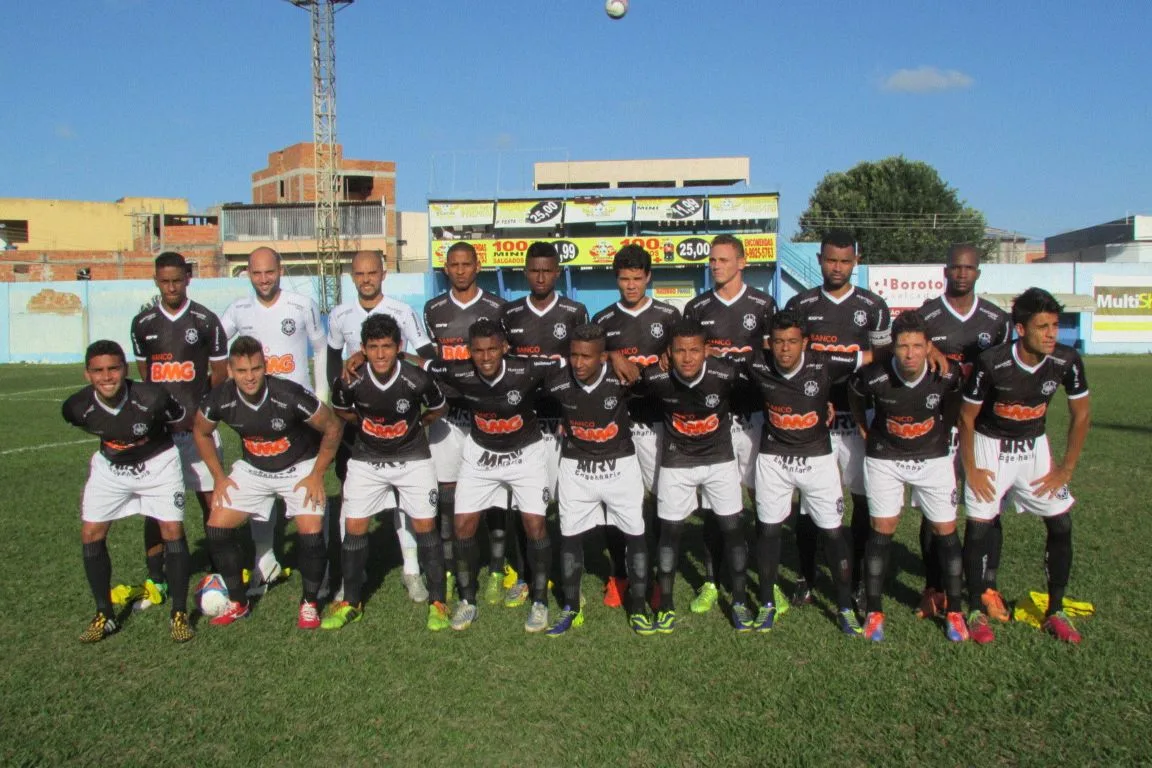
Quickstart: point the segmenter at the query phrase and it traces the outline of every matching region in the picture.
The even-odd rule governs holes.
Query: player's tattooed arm
[[[988,503],[995,501],[994,471],[977,468],[975,461],[974,441],[975,429],[975,421],[982,407],[982,403],[965,400],[961,405],[958,423],[959,449],[967,486],[979,500]]]
[[[1084,396],[1068,400],[1070,419],[1065,456],[1062,462],[1053,466],[1050,472],[1033,482],[1034,492],[1037,496],[1053,496],[1070,482],[1084,445],[1090,426],[1090,396]]]
[[[304,489],[305,493],[304,503],[315,508],[322,508],[326,503],[327,497],[324,485],[324,476],[336,453],[342,433],[342,423],[325,404],[320,403],[315,412],[307,421],[308,425],[322,434],[319,450],[312,471],[295,486],[294,490]]]
[[[236,483],[226,473],[218,455],[212,436],[216,430],[217,424],[205,417],[203,413],[198,411],[195,416],[194,425],[192,429],[193,438],[198,451],[214,480],[214,491],[212,497],[212,506],[226,508],[230,503],[228,489],[237,487]]]
[[[608,356],[612,365],[613,371],[623,384],[630,385],[636,381],[640,375],[640,368],[636,363],[628,359],[627,355],[618,350],[608,351]]]

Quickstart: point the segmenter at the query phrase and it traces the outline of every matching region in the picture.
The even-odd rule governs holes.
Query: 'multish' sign
[[[1094,289],[1096,305],[1096,313],[1103,315],[1152,315],[1152,287],[1139,287],[1099,286]]]

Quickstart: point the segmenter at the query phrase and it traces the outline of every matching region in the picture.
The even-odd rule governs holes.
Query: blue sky
[[[428,196],[512,194],[529,187],[531,161],[750,155],[754,188],[781,192],[782,231],[789,234],[822,174],[897,153],[928,162],[994,225],[1039,237],[1133,213],[1152,213],[1152,112],[1148,98],[1152,61],[1146,49],[1152,6],[1147,0],[1088,3],[803,2],[780,0],[634,0],[625,20],[608,20],[600,0],[454,0],[428,1],[361,0],[337,15],[339,135],[348,157],[397,161],[399,207],[421,210]],[[311,137],[309,16],[281,0],[61,0],[9,3],[3,6],[0,75],[4,93],[0,134],[0,196],[110,200],[131,195],[185,196],[200,210],[218,202],[250,200],[250,173],[264,166],[268,152]]]

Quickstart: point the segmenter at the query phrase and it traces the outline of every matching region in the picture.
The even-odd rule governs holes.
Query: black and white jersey
[[[413,353],[431,343],[415,311],[404,302],[387,296],[381,296],[379,302],[370,309],[365,309],[357,298],[349,302],[341,304],[331,310],[328,321],[328,347],[332,349],[341,349],[345,359],[361,349],[361,327],[368,317],[378,314],[386,314],[392,317],[400,327],[402,338],[401,352],[406,348]]]
[[[731,300],[724,300],[713,290],[695,297],[685,306],[684,317],[700,324],[705,329],[705,343],[725,356],[735,359],[751,359],[758,355],[769,333],[771,320],[776,310],[775,302],[768,294],[745,284],[737,297]],[[744,382],[737,386],[732,407],[735,412],[746,415],[759,408],[755,391]]]
[[[501,317],[501,322],[506,333],[511,355],[522,357],[567,358],[569,350],[571,333],[573,329],[588,322],[588,314],[584,305],[555,293],[552,303],[543,310],[537,310],[528,297],[523,297],[504,305]]]
[[[472,414],[471,437],[481,448],[497,452],[512,452],[526,447],[540,440],[541,434],[536,412],[542,381],[549,371],[561,367],[563,362],[540,359],[525,359],[508,356],[503,359],[499,373],[491,382],[481,377],[472,362],[446,361],[430,361],[425,367],[442,386],[454,389],[466,402]]]
[[[693,381],[685,381],[672,370],[665,372],[655,365],[642,369],[641,389],[654,397],[661,407],[665,430],[662,444],[661,467],[689,467],[722,463],[734,460],[731,436],[731,396],[739,382],[738,363],[722,358],[708,357],[701,371]]]
[[[174,446],[168,426],[182,421],[187,417],[183,405],[162,386],[125,380],[121,398],[115,407],[109,407],[98,396],[93,386],[86,386],[65,400],[62,407],[62,415],[66,422],[100,438],[100,452],[111,464],[128,465],[142,462]]]
[[[477,295],[467,303],[459,303],[450,291],[428,301],[424,308],[424,321],[428,336],[436,344],[438,359],[448,361],[466,361],[470,360],[468,332],[472,324],[481,320],[499,321],[505,300],[479,289]]]
[[[399,462],[431,458],[428,441],[420,420],[424,409],[433,410],[446,406],[445,396],[431,374],[405,361],[398,361],[391,375],[380,379],[366,362],[356,370],[356,378],[351,384],[339,379],[334,383],[332,394],[333,409],[355,412],[361,418],[351,457],[365,461],[380,460]]]
[[[972,307],[966,315],[960,315],[947,301],[943,295],[926,301],[919,309],[919,313],[926,323],[930,342],[949,359],[960,363],[965,377],[969,374],[976,359],[984,350],[1008,342],[1012,336],[1010,315],[1001,308],[989,302],[976,298]]]
[[[649,298],[645,307],[635,310],[626,308],[618,302],[605,308],[595,315],[592,321],[604,329],[606,340],[606,351],[620,351],[632,362],[641,367],[657,364],[661,354],[666,351],[671,335],[672,328],[680,317],[679,311],[670,304]],[[659,406],[649,398],[633,394],[628,401],[629,412],[633,421],[652,426],[662,418]]]
[[[220,320],[213,312],[197,302],[189,300],[175,315],[171,315],[159,304],[138,314],[132,321],[130,334],[136,359],[146,362],[146,381],[161,385],[179,401],[189,415],[194,413],[203,397],[211,387],[210,362],[227,359],[227,338]]]
[[[873,292],[854,286],[842,297],[835,298],[826,293],[822,287],[818,286],[795,295],[786,305],[786,309],[797,314],[805,324],[809,338],[809,348],[814,351],[842,354],[852,354],[891,344],[891,315],[886,302]],[[833,387],[832,402],[836,411],[848,411],[847,381],[842,379]]]
[[[306,423],[321,406],[315,395],[306,388],[290,380],[266,376],[264,389],[256,403],[249,402],[239,391],[235,382],[229,380],[211,390],[200,406],[200,414],[211,423],[222,422],[233,428],[241,438],[243,459],[256,470],[272,473],[281,472],[302,461],[317,457],[321,434]]]
[[[873,406],[873,416],[867,430],[866,457],[896,460],[921,460],[944,457],[949,454],[951,431],[955,421],[956,408],[963,388],[963,375],[958,363],[950,361],[948,367],[937,373],[929,372],[927,365],[916,380],[905,380],[896,368],[893,360],[886,364],[872,363],[859,371],[849,379],[850,389]]]
[[[1036,366],[1026,366],[1018,359],[1019,341],[989,349],[980,355],[964,389],[964,401],[982,405],[975,424],[976,431],[990,437],[1006,439],[1025,439],[1039,437],[1045,433],[1047,407],[1056,391],[1062,384],[1070,400],[1088,396],[1089,390],[1082,358],[1074,348],[1060,344]]]
[[[559,403],[564,433],[561,454],[562,458],[604,460],[634,455],[635,451],[631,436],[631,423],[628,411],[628,389],[613,373],[609,364],[605,363],[601,368],[600,374],[592,384],[585,384],[577,380],[571,368],[557,369],[548,374],[543,385],[543,397]]]
[[[831,397],[833,382],[842,380],[860,366],[861,354],[830,354],[809,350],[804,352],[796,367],[790,372],[781,372],[769,353],[744,364],[744,373],[756,387],[762,400],[765,418],[758,452],[770,455],[806,457],[822,456],[831,453],[827,407]]]

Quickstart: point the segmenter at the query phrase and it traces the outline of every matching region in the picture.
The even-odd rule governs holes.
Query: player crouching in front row
[[[248,599],[242,576],[243,555],[236,530],[250,518],[268,520],[276,496],[285,499],[285,516],[296,520],[303,591],[296,624],[302,629],[315,629],[320,623],[316,597],[326,566],[326,549],[322,527],[326,496],[323,477],[339,445],[341,426],[331,411],[303,386],[289,380],[266,375],[262,343],[251,337],[241,335],[231,345],[228,361],[229,380],[211,390],[200,406],[193,431],[194,439],[214,479],[215,494],[206,532],[212,557],[229,591],[230,603],[224,613],[210,620],[211,625],[228,625],[249,615]],[[221,421],[233,428],[242,440],[242,459],[235,462],[230,476],[226,474],[213,448],[213,434]]]
[[[160,386],[127,380],[124,350],[115,341],[101,340],[88,346],[85,356],[85,378],[90,384],[64,401],[62,415],[69,424],[100,437],[100,450],[92,456],[81,504],[83,559],[85,571],[98,611],[79,640],[92,644],[117,631],[110,593],[111,561],[105,543],[112,521],[139,513],[158,522],[167,558],[172,611],[170,622],[171,638],[184,643],[194,636],[186,610],[190,560],[183,527],[185,492],[179,455],[171,437],[170,426],[185,420],[185,409]]]

